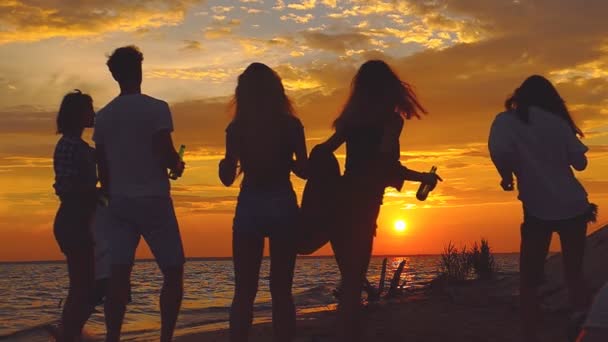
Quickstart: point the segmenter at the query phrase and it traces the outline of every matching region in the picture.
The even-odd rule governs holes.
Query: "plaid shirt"
[[[94,192],[96,188],[97,179],[94,149],[89,146],[85,141],[78,137],[72,137],[62,136],[56,146],[54,154],[54,160],[55,182],[53,186],[57,195],[61,196],[69,194],[78,193]]]

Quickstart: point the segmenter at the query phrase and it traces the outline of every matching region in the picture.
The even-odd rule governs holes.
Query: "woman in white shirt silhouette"
[[[543,279],[544,265],[553,232],[558,232],[560,238],[564,261],[564,268],[571,305],[575,311],[583,311],[588,304],[583,277],[583,261],[587,224],[595,219],[597,207],[588,201],[586,191],[574,176],[573,170],[582,171],[587,167],[586,153],[588,148],[578,139],[584,135],[574,122],[563,100],[553,85],[544,77],[535,75],[526,79],[523,83],[505,103],[506,111],[497,115],[492,125],[489,140],[489,148],[492,159],[501,177],[501,187],[506,191],[512,191],[514,187],[513,175],[515,175],[520,199],[523,205],[524,221],[521,227],[520,273],[520,291],[524,342],[538,341],[536,335],[540,311],[537,290]]]

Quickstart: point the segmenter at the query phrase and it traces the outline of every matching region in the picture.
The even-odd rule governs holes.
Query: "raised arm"
[[[403,128],[404,122],[401,116],[396,115],[394,119],[390,121],[385,128],[385,133],[383,137],[382,150],[384,157],[390,163],[394,163],[398,169],[397,170],[396,178],[391,183],[391,185],[400,190],[404,180],[419,182],[424,182],[427,184],[431,185],[432,189],[436,186],[437,182],[443,180],[436,174],[431,174],[427,172],[419,172],[408,168],[399,162],[400,156],[400,145],[399,138]]]
[[[339,148],[346,140],[345,136],[340,130],[336,130],[333,135],[320,145],[329,150],[333,152]]]

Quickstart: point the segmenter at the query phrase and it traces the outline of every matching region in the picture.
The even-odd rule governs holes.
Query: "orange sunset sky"
[[[381,58],[390,63],[404,80],[412,83],[430,114],[407,122],[401,137],[402,162],[412,169],[427,170],[435,164],[445,180],[424,203],[415,199],[416,184],[407,184],[402,192],[386,191],[374,254],[424,254],[440,252],[449,240],[461,245],[485,236],[497,252],[518,251],[521,208],[515,194],[500,191],[498,176],[489,159],[486,144],[489,127],[507,95],[529,75],[538,72],[554,81],[586,135],[584,141],[589,147],[590,167],[577,175],[601,210],[608,207],[608,183],[604,178],[608,169],[608,2],[603,0],[253,0],[137,0],[133,1],[107,0],[70,1],[50,0],[4,0],[0,2],[0,261],[62,259],[52,233],[52,222],[58,203],[53,191],[52,153],[56,140],[54,120],[62,95],[76,87],[92,95],[96,110],[117,95],[117,88],[105,66],[106,55],[119,46],[136,43],[145,54],[143,92],[170,102],[174,120],[174,143],[187,145],[185,177],[173,183],[173,193],[187,256],[230,256],[231,220],[239,187],[223,188],[217,177],[217,164],[223,153],[224,129],[230,118],[228,103],[239,73],[252,61],[265,62],[280,73],[306,130],[309,149],[331,133],[331,124],[344,102],[352,76],[364,59]],[[393,228],[396,220],[404,220],[408,226],[402,233]],[[304,182],[294,181],[299,195]],[[145,248],[140,248],[139,256],[150,256]],[[326,247],[319,254],[331,253]],[[600,224],[607,216],[600,214]]]

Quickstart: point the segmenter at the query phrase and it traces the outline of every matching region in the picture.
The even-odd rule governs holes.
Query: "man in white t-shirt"
[[[107,61],[107,66],[120,87],[120,94],[97,113],[94,138],[98,155],[99,175],[102,187],[109,197],[108,215],[105,236],[110,255],[111,269],[105,308],[107,334],[106,341],[119,341],[121,328],[128,299],[130,275],[134,261],[136,248],[142,235],[149,246],[164,276],[164,281],[160,298],[161,316],[161,341],[171,341],[183,294],[183,265],[185,261],[181,238],[171,198],[167,169],[180,176],[185,166],[174,148],[171,136],[173,128],[171,113],[167,103],[141,93],[143,55],[134,45],[116,49]]]

